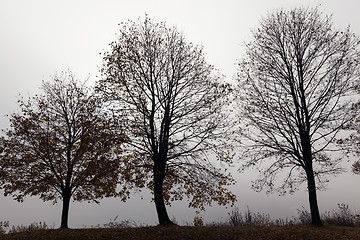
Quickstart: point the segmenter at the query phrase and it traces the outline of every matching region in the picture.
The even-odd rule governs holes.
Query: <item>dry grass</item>
[[[97,240],[101,239],[124,240],[137,239],[135,240],[146,239],[190,239],[205,239],[209,240],[216,239],[236,239],[259,240],[264,239],[268,240],[273,239],[319,239],[324,240],[337,239],[360,239],[360,227],[330,226],[318,227],[304,226],[246,226],[236,227],[228,226],[218,227],[214,226],[210,227],[192,227],[188,226],[154,227],[131,228],[115,229],[61,229],[41,230],[18,233],[10,234],[0,235],[0,240],[11,240],[15,239],[22,240],[66,240],[70,239],[85,240]]]

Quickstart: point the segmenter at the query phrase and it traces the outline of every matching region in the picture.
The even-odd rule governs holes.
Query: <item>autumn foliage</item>
[[[121,152],[120,146],[125,140],[124,135],[118,127],[119,125],[114,119],[106,117],[105,113],[100,110],[98,101],[91,91],[70,72],[65,72],[55,76],[52,81],[44,82],[42,86],[43,93],[26,100],[20,99],[19,104],[21,109],[20,113],[15,113],[10,116],[11,126],[0,139],[1,155],[0,159],[2,175],[0,179],[1,187],[6,195],[11,195],[15,200],[23,201],[25,195],[38,196],[43,200],[56,202],[60,198],[63,202],[63,210],[61,227],[67,227],[67,220],[70,198],[79,201],[87,200],[94,201],[103,197],[117,196],[116,189],[118,181],[118,168],[119,164],[118,153]]]
[[[146,187],[152,190],[160,224],[166,224],[171,223],[166,211],[165,204],[173,200],[181,200],[185,197],[189,198],[189,207],[202,208],[212,202],[216,202],[222,205],[235,201],[235,196],[227,190],[226,186],[235,182],[230,175],[218,169],[222,163],[224,168],[232,162],[231,145],[229,140],[232,123],[224,110],[228,103],[228,97],[231,89],[206,61],[202,47],[188,43],[183,35],[175,28],[169,28],[163,23],[158,23],[147,17],[143,20],[131,21],[121,24],[118,40],[111,43],[111,51],[104,53],[103,79],[98,82],[97,89],[104,101],[111,105],[124,126],[130,141],[125,144],[130,156],[125,163],[125,174],[131,172],[130,181],[141,187]]]

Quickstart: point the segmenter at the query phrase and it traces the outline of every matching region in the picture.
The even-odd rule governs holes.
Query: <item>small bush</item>
[[[338,204],[338,208],[339,209],[326,212],[323,216],[323,221],[328,224],[346,226],[360,226],[360,222],[359,215],[350,210],[348,205],[341,203],[342,204]]]
[[[342,203],[338,205],[338,209],[332,209],[331,211],[327,211],[323,214],[321,216],[322,221],[326,224],[336,225],[343,226],[360,226],[360,214],[356,213],[349,209],[349,205]],[[303,224],[311,224],[311,214],[308,210],[307,212],[303,206],[301,210],[298,209],[298,223]]]
[[[193,222],[194,226],[204,226],[204,223],[202,217],[198,216],[195,216]]]
[[[343,203],[339,204],[338,205],[338,209],[332,209],[331,211],[327,211],[323,214],[321,216],[322,221],[326,224],[344,226],[360,226],[360,215],[350,210],[348,205]],[[312,223],[311,222],[311,213],[303,207],[301,208],[303,209],[298,210],[298,223],[307,225]]]
[[[0,235],[3,234],[5,234],[7,231],[8,226],[9,228],[9,222],[7,221],[0,221]]]

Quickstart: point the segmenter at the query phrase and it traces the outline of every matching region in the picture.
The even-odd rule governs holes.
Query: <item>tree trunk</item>
[[[63,206],[62,211],[61,224],[60,228],[68,228],[68,218],[69,210],[71,195],[71,189],[65,189],[63,193]]]
[[[303,151],[304,168],[307,177],[308,193],[309,200],[312,225],[323,226],[320,216],[317,200],[316,186],[314,174],[313,169],[313,162],[311,146],[310,139],[308,131],[305,132],[301,135]],[[307,130],[309,127],[308,125]]]
[[[310,207],[311,217],[312,223],[310,224],[314,225],[321,226],[323,225],[321,220],[317,201],[316,185],[313,170],[311,166],[311,169],[306,170],[307,178],[308,190]]]
[[[165,176],[165,164],[157,164],[155,160],[154,163],[154,199],[157,213],[160,226],[161,225],[171,225],[174,223],[169,219],[165,204],[165,202],[163,194],[163,183]]]

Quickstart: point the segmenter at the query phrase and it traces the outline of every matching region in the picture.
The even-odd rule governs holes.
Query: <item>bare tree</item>
[[[235,196],[224,187],[233,182],[232,177],[219,169],[221,163],[231,163],[231,150],[227,140],[231,123],[223,110],[231,87],[221,82],[221,78],[213,73],[213,67],[206,63],[202,48],[186,42],[183,36],[174,28],[167,28],[164,23],[156,23],[147,17],[143,21],[122,23],[117,42],[111,43],[111,51],[106,53],[104,57],[105,63],[102,71],[104,79],[99,81],[97,88],[103,95],[104,100],[111,103],[113,109],[117,108],[129,138],[128,149],[132,156],[123,162],[125,170],[124,174],[129,176],[128,182],[136,183],[140,187],[149,187],[153,192],[158,218],[160,224],[171,224],[166,209],[165,204],[173,200],[180,200],[187,196],[190,200],[189,206],[198,208],[202,208],[213,201],[223,204],[235,201]],[[217,163],[213,164],[210,158],[217,158]]]
[[[19,100],[21,112],[12,114],[10,118],[11,125],[10,129],[5,131],[6,135],[1,138],[1,147],[0,161],[1,165],[0,186],[4,191],[4,195],[12,195],[17,201],[22,201],[25,195],[39,195],[42,200],[55,202],[60,198],[63,203],[61,222],[61,228],[67,228],[69,207],[71,197],[78,201],[85,200],[97,202],[99,198],[121,195],[123,198],[127,193],[117,193],[119,160],[116,154],[121,151],[120,146],[125,140],[124,136],[119,128],[119,124],[110,118],[107,118],[99,108],[99,103],[97,99],[85,85],[75,78],[71,72],[64,72],[53,77],[53,81],[43,82],[42,86],[43,94],[34,96],[27,101]]]
[[[288,188],[292,192],[297,189],[298,184],[306,181],[308,190],[312,224],[322,225],[317,202],[317,188],[325,187],[326,175],[339,173],[343,170],[339,165],[340,159],[334,157],[331,152],[339,149],[334,143],[334,139],[344,125],[354,118],[357,111],[354,102],[356,93],[354,88],[359,78],[359,53],[357,49],[360,41],[347,29],[341,32],[333,29],[331,20],[331,16],[323,15],[317,8],[309,9],[300,7],[289,11],[279,10],[270,14],[260,22],[260,27],[253,31],[253,40],[246,45],[247,49],[246,56],[240,64],[239,77],[238,76],[242,123],[242,134],[250,144],[250,149],[243,154],[248,160],[244,167],[247,167],[263,163],[260,168],[261,177],[254,184],[254,188],[258,190],[268,187],[269,191],[278,190],[284,194]],[[278,173],[285,169],[289,170],[283,181],[278,188],[273,187]]]

